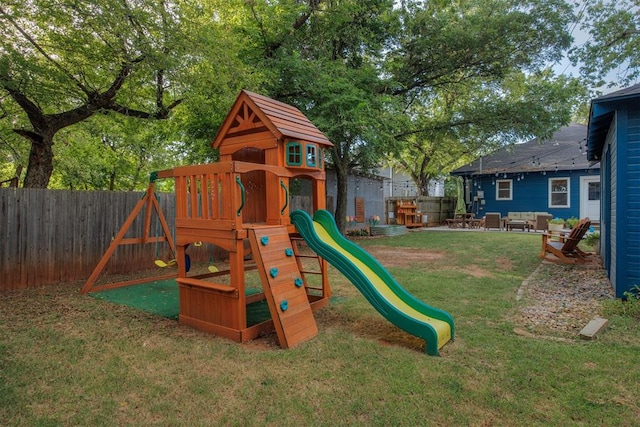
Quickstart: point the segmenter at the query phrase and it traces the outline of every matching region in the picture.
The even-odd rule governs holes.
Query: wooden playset
[[[398,225],[404,225],[408,228],[415,227],[422,227],[423,225],[421,220],[421,216],[417,209],[417,205],[413,201],[398,200],[396,203],[396,220]]]
[[[331,293],[327,277],[327,264],[322,258],[317,258],[321,285],[309,283],[303,263],[304,254],[299,251],[297,233],[289,218],[289,191],[291,179],[311,180],[314,211],[325,208],[325,176],[322,150],[333,145],[296,107],[247,91],[241,91],[213,142],[213,147],[219,150],[220,159],[217,163],[179,167],[158,172],[152,178],[145,196],[133,210],[83,288],[83,293],[143,282],[123,282],[94,287],[96,279],[117,247],[121,245],[166,242],[176,257],[180,305],[179,322],[241,342],[257,338],[261,332],[276,330],[281,347],[289,348],[316,335],[317,331],[312,311],[327,305]],[[186,249],[197,241],[211,244],[228,251],[230,269],[209,274],[193,275],[188,270]],[[154,187],[156,179],[175,179],[176,214],[175,223],[175,241],[155,198]],[[247,304],[266,299],[272,319],[250,326],[247,322]],[[257,268],[263,285],[263,292],[249,296],[245,292],[245,272]],[[136,238],[123,237],[136,217],[144,211],[144,235]],[[163,236],[150,236],[150,219],[155,210],[162,227]]]

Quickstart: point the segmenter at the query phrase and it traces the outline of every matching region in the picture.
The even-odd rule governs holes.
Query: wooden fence
[[[427,226],[437,226],[445,223],[446,218],[453,218],[456,204],[456,198],[431,197],[419,196],[410,198],[404,197],[391,197],[386,199],[386,214],[387,218],[390,218],[389,213],[393,213],[393,217],[395,218],[396,203],[398,200],[402,200],[414,202],[417,206],[417,210],[423,215],[427,215]]]
[[[137,202],[145,194],[134,192],[127,193],[68,191],[33,189],[0,188],[0,284],[0,291],[14,290],[64,281],[87,278]],[[167,243],[142,245],[130,245],[119,248],[105,270],[110,273],[124,273],[153,267],[156,256],[165,257],[169,255]],[[174,201],[173,193],[159,196],[160,204],[169,221],[173,223]],[[143,220],[142,215],[134,224],[127,237],[142,236]],[[154,214],[151,235],[155,235],[157,221]]]

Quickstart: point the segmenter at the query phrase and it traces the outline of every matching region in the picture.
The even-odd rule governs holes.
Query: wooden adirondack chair
[[[579,222],[568,234],[559,236],[548,231],[542,235],[542,250],[539,257],[555,263],[569,264],[578,263],[584,263],[588,262],[588,254],[577,247],[589,229],[591,225],[589,218],[582,218]],[[552,241],[552,236],[554,239],[559,237],[559,241]]]

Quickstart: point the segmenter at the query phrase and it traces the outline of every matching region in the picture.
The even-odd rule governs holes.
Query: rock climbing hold
[[[288,302],[289,301],[285,300],[280,303],[280,307],[282,311],[286,311],[288,308]]]
[[[267,245],[269,241],[269,237],[267,236],[262,236],[260,240],[262,245],[265,246]]]
[[[285,255],[288,257],[294,256],[292,255],[294,254],[292,249],[290,248],[286,248],[285,251]]]
[[[300,287],[304,284],[303,280],[300,278],[296,278],[294,281],[295,286],[299,288]]]
[[[272,278],[273,278],[277,277],[279,270],[278,272],[278,268],[271,268],[270,270],[270,274]]]

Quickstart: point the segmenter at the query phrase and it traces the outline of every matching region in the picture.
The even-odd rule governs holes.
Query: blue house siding
[[[617,271],[617,247],[617,222],[618,218],[616,213],[618,204],[618,184],[617,173],[618,169],[617,156],[616,132],[615,117],[612,129],[613,134],[608,138],[609,142],[608,147],[610,163],[610,173],[609,177],[610,183],[610,194],[609,205],[604,208],[609,211],[610,224],[602,224],[608,230],[609,236],[609,261],[610,279],[614,288],[617,289],[617,280],[618,276]]]
[[[580,178],[584,176],[598,176],[597,170],[577,171],[568,171],[548,172],[544,175],[539,172],[507,175],[507,179],[512,180],[512,200],[496,200],[496,194],[497,188],[496,181],[505,179],[503,175],[497,176],[487,176],[475,177],[469,184],[471,200],[478,195],[478,190],[484,191],[484,205],[478,202],[472,203],[471,210],[479,217],[483,216],[485,212],[498,212],[503,216],[507,216],[508,212],[547,212],[554,216],[566,219],[570,217],[580,217]],[[569,208],[549,207],[549,181],[553,178],[569,178]]]
[[[628,110],[627,118],[626,165],[626,171],[627,175],[626,186],[627,194],[625,223],[627,228],[626,239],[627,245],[626,252],[626,274],[629,287],[636,285],[640,285],[640,107],[633,110]]]
[[[617,297],[622,297],[624,293],[635,285],[640,285],[640,84],[594,99],[591,105],[588,141],[588,160],[601,162],[601,180],[603,191],[601,210],[601,252],[606,270],[613,286]]]

